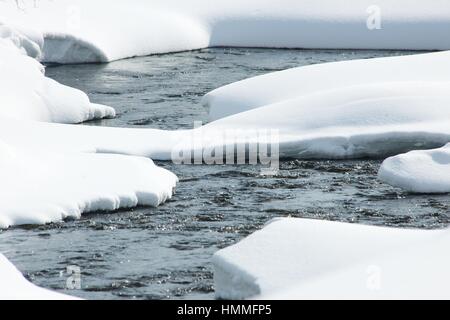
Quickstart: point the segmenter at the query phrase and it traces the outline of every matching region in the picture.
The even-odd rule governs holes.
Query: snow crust
[[[450,281],[448,274],[449,258],[443,253],[450,240],[449,230],[410,230],[378,227],[291,218],[275,219],[260,231],[256,232],[237,244],[219,251],[213,256],[215,286],[217,298],[232,299],[255,298],[269,299],[358,298],[400,298],[405,297],[448,298],[448,285]]]
[[[24,278],[21,272],[13,265],[8,260],[4,255],[0,254],[0,300],[71,300],[76,298],[37,287]]]
[[[41,30],[46,40],[44,48],[44,61],[63,63],[103,62],[140,55],[197,49],[212,46],[230,46],[296,48],[396,49],[435,50],[450,49],[447,31],[450,24],[450,8],[448,0],[436,0],[432,2],[417,0],[357,0],[345,1],[323,0],[319,1],[309,0],[300,1],[288,0],[275,1],[267,0],[218,0],[213,5],[207,0],[193,0],[188,2],[179,0],[119,0],[115,1],[61,0],[57,1],[39,0],[36,7],[33,0],[21,0],[21,13],[14,11],[14,1],[6,0],[4,11],[6,16]]]

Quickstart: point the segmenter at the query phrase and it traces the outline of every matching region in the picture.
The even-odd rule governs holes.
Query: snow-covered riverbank
[[[71,146],[64,148],[71,142],[58,132],[52,132],[53,138],[59,142],[59,146],[46,147],[45,141],[32,139],[35,133],[32,129],[35,125],[49,125],[49,122],[68,123],[78,123],[89,120],[116,116],[113,108],[91,103],[86,94],[76,89],[64,86],[45,76],[45,69],[35,58],[40,57],[43,43],[39,37],[25,28],[17,28],[0,23],[0,121],[4,123],[4,135],[0,135],[0,228],[5,228],[13,225],[35,223],[46,223],[63,219],[67,217],[79,217],[81,213],[99,210],[114,210],[139,204],[157,206],[171,197],[177,180],[176,176],[166,170],[157,168],[150,159],[112,155],[83,154],[78,151],[96,152],[96,150],[80,150]],[[10,133],[17,139],[22,140],[22,145],[7,138]],[[13,129],[5,123],[16,123],[17,127]]]
[[[198,129],[178,131],[101,128],[74,125],[89,120],[115,117],[115,109],[90,102],[86,94],[47,78],[41,61],[59,63],[105,62],[135,56],[217,46],[353,48],[450,49],[446,34],[450,22],[449,1],[437,1],[431,5],[421,1],[399,1],[361,1],[343,5],[327,0],[320,4],[310,1],[298,2],[248,1],[242,6],[236,1],[220,3],[213,8],[201,0],[196,1],[196,9],[178,1],[145,1],[91,2],[80,0],[73,2],[39,2],[37,7],[27,7],[19,11],[13,2],[1,2],[0,33],[0,228],[26,224],[44,224],[94,211],[110,211],[142,205],[157,206],[171,198],[178,179],[174,174],[155,165],[149,158],[171,161],[175,151],[198,152],[234,145],[277,143],[281,157],[300,159],[345,159],[367,157],[380,158],[416,149],[441,147],[450,141],[449,52],[410,56],[325,64],[294,69],[242,81],[213,91],[204,98],[204,104],[210,108],[212,122]],[[227,298],[272,297],[305,297],[305,290],[318,296],[331,284],[350,283],[344,297],[359,296],[362,290],[358,270],[367,261],[380,257],[378,264],[387,269],[390,281],[387,292],[380,292],[374,297],[427,296],[446,297],[448,258],[438,254],[445,248],[447,231],[420,231],[377,229],[317,222],[285,220],[273,224],[234,247],[219,252],[216,257],[218,296]],[[387,159],[380,170],[380,178],[389,184],[415,192],[449,192],[448,157],[447,147],[438,150],[414,152]],[[0,256],[0,267],[16,281],[1,279],[0,297],[10,288],[32,293],[35,289],[12,269],[8,261]],[[383,28],[373,30],[367,27],[368,7],[381,9]],[[242,129],[253,131],[277,131],[277,141],[269,141],[260,136],[243,137]],[[418,264],[406,274],[401,271],[418,256],[424,261],[433,261],[440,266],[433,274],[428,263]],[[333,235],[331,242],[311,241],[311,229],[325,237]],[[407,277],[414,272],[418,284],[411,293],[407,291]],[[393,244],[401,253],[394,257],[380,253],[392,248]],[[303,290],[301,279],[308,280],[320,276],[316,284],[309,284]],[[345,259],[335,256],[322,260],[326,252],[341,252]],[[269,232],[275,226],[283,225],[275,236]],[[347,236],[363,246],[353,248]],[[199,146],[191,137],[206,138]],[[107,7],[109,15],[101,15]],[[301,288],[290,285],[298,282]]]
[[[448,0],[440,0],[429,2],[418,0],[402,0],[393,2],[389,0],[361,0],[343,1],[327,0],[315,1],[311,0],[295,1],[248,0],[216,1],[213,7],[208,0],[181,1],[177,0],[122,0],[113,2],[104,0],[90,1],[86,0],[36,1],[21,0],[23,10],[17,13],[15,1],[7,1],[2,9],[10,18],[41,31],[46,40],[43,59],[49,62],[69,63],[92,62],[105,62],[134,56],[197,49],[212,46],[230,46],[296,48],[386,49],[439,50],[450,49],[447,31],[450,25],[450,8]]]

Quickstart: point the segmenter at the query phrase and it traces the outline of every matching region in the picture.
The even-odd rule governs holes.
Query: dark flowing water
[[[437,228],[446,226],[449,222],[450,196],[410,195],[377,181],[376,176],[380,161],[357,160],[353,161],[282,161],[280,173],[274,177],[261,177],[259,167],[249,166],[179,166],[166,162],[158,163],[180,176],[180,182],[173,200],[158,208],[143,208],[106,214],[102,213],[84,215],[80,220],[41,226],[19,227],[0,232],[0,251],[6,254],[31,281],[39,285],[88,299],[120,298],[155,299],[214,298],[211,257],[214,252],[236,242],[258,229],[273,217],[290,216],[389,226],[420,228]],[[104,65],[86,65],[49,67],[46,74],[62,83],[85,90],[93,101],[113,106],[119,112],[116,119],[92,122],[87,125],[98,125],[171,129],[192,127],[194,121],[207,119],[207,111],[199,103],[201,97],[209,90],[247,77],[297,66],[323,62],[399,54],[398,52],[243,49],[213,49],[124,60]],[[67,277],[66,268],[73,265],[80,267],[82,290],[64,290]]]

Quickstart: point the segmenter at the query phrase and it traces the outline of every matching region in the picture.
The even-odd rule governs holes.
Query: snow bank
[[[321,64],[291,69],[256,77],[231,84],[208,93],[203,100],[203,104],[210,108],[211,128],[256,128],[276,129],[280,131],[280,146],[281,156],[297,158],[332,158],[384,157],[409,150],[439,147],[450,141],[448,126],[449,122],[450,52],[440,52],[408,56],[349,61]]]
[[[248,130],[257,129],[271,129],[279,131],[280,153],[281,157],[302,158],[324,158],[333,159],[371,157],[382,157],[407,150],[419,149],[442,146],[449,141],[450,99],[448,92],[450,82],[386,82],[378,84],[358,85],[332,90],[325,90],[302,97],[279,102],[238,114],[210,123],[204,127],[209,136],[213,136],[216,131],[244,128]]]
[[[372,157],[380,158],[412,150],[440,147],[450,141],[450,107],[449,52],[420,55],[326,64],[286,71],[245,81],[240,85],[224,87],[224,100],[216,99],[219,95],[211,94],[206,99],[218,105],[227,104],[233,106],[232,99],[236,99],[237,108],[234,112],[242,111],[242,106],[256,106],[260,103],[266,103],[261,107],[236,114],[210,123],[199,129],[187,131],[170,131],[77,127],[5,121],[0,128],[1,136],[8,144],[26,147],[32,142],[50,150],[64,149],[93,152],[109,152],[150,157],[159,160],[170,160],[175,149],[189,150],[215,148],[238,144],[279,142],[280,157],[304,159],[320,158],[337,159]],[[50,113],[50,106],[75,104],[78,100],[64,99],[58,84],[49,85],[44,96],[53,101],[40,108]],[[24,105],[24,111],[15,118],[24,118],[27,114],[28,101],[36,97],[17,93],[19,85],[9,83],[11,100],[25,99],[22,104],[15,101],[16,105]],[[242,129],[257,132],[274,130],[278,132],[277,141],[268,141],[262,136],[245,141]],[[57,113],[53,120],[63,122],[76,116]],[[189,140],[195,135],[201,135],[200,147]],[[303,93],[294,86],[283,86],[283,84],[300,83]],[[23,56],[31,66],[37,62]],[[32,118],[40,117],[41,113],[36,111]],[[78,110],[74,105],[70,110]],[[41,73],[37,73],[38,82]]]
[[[23,2],[27,10],[17,18],[33,25],[43,33],[45,40],[43,56],[42,60],[46,62],[63,63],[107,62],[119,59],[159,53],[173,52],[207,47],[209,42],[207,28],[201,20],[174,8],[162,1],[121,0],[112,2],[104,0],[91,1],[83,0],[68,1],[62,0],[57,2],[47,1],[40,1],[36,8],[28,1]],[[191,6],[181,5],[186,8]]]
[[[83,19],[76,31],[68,32],[60,31],[60,27],[51,27],[46,30],[43,60],[47,62],[66,63],[107,62],[124,58],[160,53],[181,51],[209,46],[205,28],[197,21],[184,15],[147,6],[120,5],[110,2],[106,4],[101,4],[102,8],[97,10],[91,8],[83,10]],[[109,14],[98,14],[106,9]],[[73,9],[77,12],[82,9]]]
[[[275,220],[264,228],[235,245],[219,251],[213,257],[216,298],[237,299],[256,297],[269,298],[320,298],[333,297],[337,298],[358,297],[358,293],[365,293],[358,298],[369,297],[377,282],[371,282],[380,268],[386,277],[381,279],[383,291],[374,292],[374,296],[386,298],[396,296],[448,297],[448,269],[450,259],[440,253],[445,252],[444,241],[447,246],[450,240],[447,230],[431,231],[395,229],[322,221],[286,218]],[[430,251],[415,249],[426,244],[426,249],[432,249],[436,245],[438,249]],[[428,257],[433,257],[432,261],[446,262],[442,264],[428,263]],[[401,283],[393,292],[387,291]]]
[[[393,186],[401,188],[411,192],[422,193],[450,193],[450,144],[439,149],[422,151],[414,151],[389,158],[384,161],[379,172],[379,178],[383,181]]]
[[[450,97],[448,89],[450,83],[443,82],[433,83],[409,82],[400,82],[357,86],[327,91],[277,103],[234,115],[208,124],[198,129],[191,130],[169,131],[142,129],[105,128],[8,121],[0,121],[0,135],[5,142],[11,145],[26,147],[33,144],[51,150],[68,149],[72,151],[115,153],[144,156],[160,160],[171,160],[175,150],[185,150],[191,153],[196,150],[205,151],[214,148],[218,150],[230,145],[247,145],[251,143],[279,143],[280,158],[310,159],[317,158],[340,159],[370,157],[379,158],[411,150],[439,147],[450,141]],[[276,136],[259,134],[264,132],[277,132]]]
[[[8,163],[0,167],[0,201],[1,205],[0,216],[0,228],[6,228],[13,225],[32,224],[43,224],[62,220],[69,217],[79,218],[82,213],[97,211],[109,211],[141,205],[157,206],[171,197],[174,188],[177,182],[177,177],[167,170],[157,167],[150,159],[126,156],[106,154],[97,154],[67,153],[32,150],[6,148],[1,144],[0,149],[0,163]]]
[[[40,288],[32,284],[25,279],[19,270],[7,260],[7,258],[0,254],[0,300],[64,300],[75,299],[75,298]]]
[[[64,123],[78,123],[89,120],[114,116],[115,112],[112,108],[91,103],[86,94],[76,89],[62,85],[51,79],[45,77],[43,66],[33,58],[26,55],[39,56],[41,43],[39,39],[35,40],[9,26],[0,24],[0,117]]]
[[[281,1],[261,0],[222,0],[212,3],[207,0],[193,0],[188,2],[179,0],[118,0],[113,2],[104,0],[91,1],[83,0],[38,1],[36,8],[31,0],[20,1],[24,13],[19,14],[13,10],[14,1],[10,0],[6,15],[42,31],[46,39],[44,50],[44,60],[58,63],[103,62],[140,55],[196,49],[212,46],[226,46],[312,48],[395,49],[450,49],[450,41],[446,35],[450,24],[450,7],[447,0],[437,0],[430,3],[419,0],[356,0],[341,2],[330,0]]]
[[[381,84],[385,83],[388,91],[389,82],[431,82],[450,81],[450,52],[435,53],[406,56],[346,61],[320,64],[300,67],[272,73],[240,81],[217,89],[207,94],[203,99],[202,103],[209,108],[210,120],[214,120],[245,111],[267,105],[305,96],[311,94],[333,89],[341,89],[357,85]],[[411,90],[410,95],[415,94]]]
[[[413,56],[333,63],[294,69],[246,80],[217,90],[207,95],[204,101],[211,109],[212,119],[237,114],[231,117],[212,122],[201,129],[209,138],[208,146],[217,147],[228,145],[241,138],[238,129],[266,130],[271,129],[280,131],[279,141],[281,156],[295,158],[335,158],[382,157],[415,149],[439,147],[449,142],[448,110],[449,52]],[[70,44],[92,46],[84,53],[92,54],[95,47],[108,60],[126,56],[141,49],[141,42],[154,46],[163,40],[149,41],[149,34],[136,31],[131,32],[127,27],[148,30],[171,43],[180,43],[164,33],[155,32],[156,28],[143,28],[146,20],[138,14],[149,14],[143,8],[151,5],[158,18],[150,20],[159,25],[163,15],[159,10],[166,9],[175,15],[188,12],[191,6],[174,1],[168,3],[135,1],[125,9],[122,1],[112,4],[100,1],[94,3],[79,0],[70,8],[65,0],[57,3],[42,1],[37,8],[30,8],[23,13],[16,13],[19,26],[23,17],[29,18],[28,25],[39,25],[46,33],[46,41],[56,35],[53,41],[64,41],[59,44],[50,41],[48,45],[56,47],[51,54],[67,56],[56,49],[66,47],[67,54],[77,53]],[[110,108],[90,103],[86,95],[80,91],[63,86],[45,77],[40,64],[27,56],[0,49],[2,60],[0,78],[0,116],[53,122],[76,123],[91,119],[114,116],[114,111]],[[138,131],[120,131],[130,139],[121,138],[121,132],[113,131],[120,144],[105,136],[111,129],[96,133],[104,139],[94,139],[84,133],[87,129],[59,129],[63,138],[54,129],[40,129],[51,132],[49,139],[34,139],[43,144],[64,144],[68,141],[82,141],[75,135],[81,133],[85,138],[82,149],[87,149],[148,156],[164,160],[170,159],[176,143],[190,143],[178,132]],[[79,21],[78,30],[98,39],[85,40],[79,33],[70,34],[57,28],[64,22],[73,21],[59,10],[68,10],[73,13],[77,7]],[[196,9],[195,16],[212,19],[203,24],[213,29],[214,21],[223,21],[210,13],[219,14],[220,5],[213,9],[207,4]],[[240,15],[251,7],[248,3],[238,9],[234,1],[223,7],[226,17]],[[116,45],[117,37],[109,36],[116,30],[101,29],[110,25],[123,31],[124,44]],[[107,20],[116,18],[119,13],[124,15],[124,25]],[[107,7],[110,13],[96,20],[99,10]],[[183,20],[177,28],[188,30],[189,23]],[[102,41],[112,48],[102,49],[94,44]],[[133,11],[133,23],[128,25],[128,10]],[[7,43],[22,43],[9,34]],[[261,2],[261,8],[272,8],[269,2]],[[235,132],[224,140],[224,134],[228,129]],[[130,34],[144,37],[148,40],[124,36]],[[190,38],[173,31],[187,41]],[[102,27],[97,29],[92,27],[99,22]],[[282,14],[278,8],[272,14]],[[150,146],[147,141],[159,141]],[[150,49],[145,47],[140,55]],[[168,23],[174,19],[163,19]],[[41,133],[31,132],[40,137]],[[346,7],[346,12],[354,12]],[[33,42],[39,45],[39,39]],[[190,134],[198,131],[184,132]]]

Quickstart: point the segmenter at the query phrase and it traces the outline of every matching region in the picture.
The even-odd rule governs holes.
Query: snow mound
[[[177,177],[167,170],[157,167],[150,159],[126,156],[106,154],[94,154],[27,151],[14,149],[15,161],[6,166],[0,167],[0,201],[1,205],[0,216],[0,228],[6,228],[13,225],[34,224],[42,224],[59,221],[68,217],[79,218],[82,213],[98,211],[114,210],[133,207],[140,205],[157,206],[170,198],[177,181]],[[4,147],[0,151],[2,156]]]
[[[379,178],[383,181],[393,186],[398,187],[411,192],[420,193],[450,193],[450,143],[445,146],[438,149],[422,151],[414,151],[389,158],[384,161],[379,172]]]
[[[61,0],[57,1],[41,0],[36,7],[33,0],[20,0],[22,10],[14,10],[14,1],[6,0],[4,16],[42,31],[45,37],[44,61],[64,63],[101,62],[142,55],[197,49],[213,46],[225,46],[301,48],[394,49],[437,50],[450,49],[450,41],[446,35],[450,24],[450,11],[445,0],[429,3],[419,0],[353,0],[342,3],[331,0],[312,1],[272,0],[216,0],[213,5],[209,0],[193,0],[188,2],[179,0],[119,0],[115,1]]]
[[[60,84],[44,76],[44,67],[34,59],[26,55],[39,55],[39,44],[8,27],[0,24],[0,117],[64,123],[78,123],[90,120],[115,116],[115,112],[112,108],[91,103],[87,95],[80,91]]]
[[[75,298],[40,288],[32,284],[24,278],[20,271],[16,269],[16,267],[9,262],[6,257],[0,254],[0,300],[64,300],[75,299]]]
[[[216,298],[232,299],[255,298],[261,297],[276,298],[278,294],[284,298],[297,298],[290,290],[301,290],[303,298],[308,298],[308,289],[314,295],[310,297],[323,298],[328,297],[330,290],[336,299],[350,296],[357,297],[355,288],[358,281],[363,281],[359,285],[369,292],[373,288],[365,286],[371,278],[367,272],[380,266],[389,277],[383,284],[393,288],[389,281],[412,267],[416,271],[422,268],[423,273],[415,273],[413,279],[419,282],[411,282],[411,278],[401,277],[408,280],[395,292],[404,294],[408,293],[426,296],[430,294],[434,296],[432,291],[420,291],[426,279],[434,277],[437,288],[448,288],[449,279],[447,269],[450,264],[448,257],[441,257],[445,262],[445,269],[433,264],[428,264],[424,259],[426,250],[417,251],[421,254],[414,257],[409,253],[407,260],[403,255],[408,250],[414,250],[424,244],[429,248],[445,238],[447,245],[450,239],[447,230],[432,231],[395,229],[322,221],[290,218],[275,219],[260,231],[256,232],[237,244],[219,251],[213,257]],[[339,287],[332,282],[326,282],[332,277],[341,280]],[[320,282],[322,291],[318,290],[311,283]],[[363,268],[363,272],[351,272],[358,266]],[[381,296],[389,297],[389,290],[382,292]],[[436,254],[434,260],[440,260],[441,254]],[[397,259],[389,259],[391,252]],[[448,294],[446,289],[437,292]],[[344,279],[339,278],[342,273],[346,275]],[[439,274],[432,275],[437,269]],[[434,286],[428,285],[428,290]]]
[[[271,104],[333,89],[341,89],[358,85],[365,85],[390,82],[433,82],[450,81],[450,52],[440,52],[436,53],[422,54],[407,56],[356,60],[328,63],[299,67],[255,77],[237,82],[217,89],[205,95],[202,102],[209,110],[210,120],[216,120],[231,115]]]

